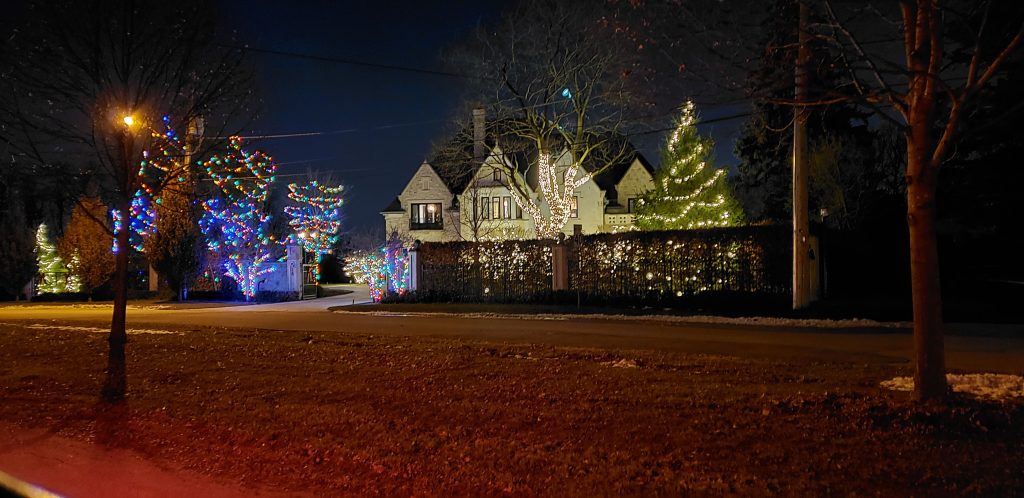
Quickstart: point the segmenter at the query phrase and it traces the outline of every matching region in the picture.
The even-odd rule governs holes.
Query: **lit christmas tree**
[[[215,156],[203,163],[207,173],[221,191],[222,197],[208,200],[202,203],[204,213],[199,222],[210,251],[222,257],[225,274],[237,282],[247,301],[255,296],[258,279],[274,270],[265,263],[272,258],[271,252],[270,217],[264,210],[270,188],[275,180],[276,165],[270,157],[257,150],[249,152],[242,148],[242,139],[234,136],[230,141],[229,152],[222,156]]]
[[[712,139],[698,135],[695,124],[698,117],[692,102],[686,102],[681,109],[681,113],[662,153],[661,165],[654,178],[655,187],[640,198],[635,209],[635,225],[642,230],[656,230],[689,229],[732,226],[742,222],[742,211],[729,190],[725,170],[713,167],[711,160],[714,145]]]
[[[36,231],[36,255],[39,272],[42,276],[37,288],[39,293],[79,292],[79,288],[75,280],[68,281],[68,271],[54,244],[49,240],[48,229],[45,224],[41,224]]]
[[[321,185],[318,181],[314,180],[305,185],[289,184],[289,198],[298,205],[284,208],[285,213],[290,217],[289,224],[294,230],[294,236],[305,251],[316,254],[315,278],[319,281],[319,265],[324,254],[332,253],[341,226],[342,186],[333,186]]]

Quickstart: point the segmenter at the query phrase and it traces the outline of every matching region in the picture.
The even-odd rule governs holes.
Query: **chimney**
[[[486,136],[486,113],[484,107],[473,108],[473,150],[474,160],[481,163],[487,155],[487,148],[485,144]]]

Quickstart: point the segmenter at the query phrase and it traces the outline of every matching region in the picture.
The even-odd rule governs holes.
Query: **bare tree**
[[[943,324],[936,229],[936,193],[939,170],[962,133],[961,124],[982,89],[996,79],[1007,60],[1017,55],[1024,29],[1024,12],[1013,2],[940,2],[936,0],[904,0],[900,2],[898,15],[870,4],[844,5],[825,0],[823,4],[831,41],[845,63],[849,85],[829,91],[819,102],[840,98],[853,99],[877,110],[877,114],[902,126],[906,140],[906,180],[916,363],[914,396],[920,400],[944,398],[948,390],[945,377]],[[887,26],[887,32],[878,33],[877,26]]]
[[[586,5],[552,1],[520,2],[506,13],[498,26],[479,29],[473,41],[448,56],[463,71],[477,76],[476,99],[485,103],[490,117],[488,133],[495,139],[488,143],[492,158],[498,160],[516,204],[533,220],[537,238],[555,238],[568,221],[575,191],[595,175],[625,159],[631,151],[621,133],[629,103],[627,59],[605,35],[601,22],[601,9]]]
[[[4,122],[3,139],[17,147],[22,161],[49,164],[57,158],[76,157],[76,164],[86,165],[106,202],[122,213],[128,213],[132,197],[143,187],[157,193],[181,172],[142,168],[143,151],[154,149],[155,142],[164,139],[158,130],[161,116],[170,115],[172,128],[184,131],[188,123],[202,116],[213,136],[223,136],[225,127],[245,111],[251,75],[239,52],[222,49],[216,44],[217,30],[208,5],[200,1],[167,2],[39,0],[29,7],[29,21],[17,30],[9,43],[11,62],[0,74],[0,115]],[[123,399],[127,390],[125,358],[125,316],[127,292],[128,230],[121,230],[116,237],[119,250],[115,259],[114,306],[109,339],[110,351],[103,398],[114,403]]]

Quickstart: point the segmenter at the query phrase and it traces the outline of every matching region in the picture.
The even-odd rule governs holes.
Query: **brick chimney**
[[[485,143],[486,137],[486,113],[484,108],[481,107],[473,109],[473,150],[474,160],[481,163],[487,155],[487,148]]]

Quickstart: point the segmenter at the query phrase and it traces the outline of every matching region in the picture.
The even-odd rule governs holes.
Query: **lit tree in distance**
[[[77,282],[67,280],[68,271],[54,244],[49,240],[48,229],[45,224],[41,224],[36,231],[36,254],[39,271],[43,277],[37,286],[40,293],[78,292]]]
[[[713,141],[709,138],[698,135],[695,123],[697,119],[694,103],[688,102],[683,105],[675,126],[663,150],[661,165],[654,178],[655,187],[640,198],[636,207],[635,225],[642,230],[693,229],[736,225],[742,221],[741,209],[729,190],[724,169],[714,168],[711,164]]]
[[[289,224],[294,230],[299,243],[305,251],[316,254],[316,277],[319,281],[319,265],[324,254],[330,254],[338,239],[338,233],[341,226],[342,186],[326,186],[314,180],[305,185],[289,184],[289,198],[298,205],[284,207],[285,213],[290,217]]]
[[[265,264],[271,257],[270,215],[264,212],[269,190],[275,180],[276,165],[271,157],[258,150],[247,151],[242,148],[242,139],[234,136],[230,141],[228,152],[222,156],[214,156],[203,164],[207,173],[221,191],[222,197],[210,199],[202,203],[204,213],[199,222],[210,251],[222,257],[226,275],[237,282],[247,301],[255,296],[258,279],[274,270]]]
[[[368,286],[371,298],[375,302],[380,302],[386,294],[393,293],[403,296],[408,290],[409,274],[410,270],[408,252],[398,235],[393,233],[385,244],[374,251],[354,254],[346,259],[345,271],[356,281],[365,282]]]

